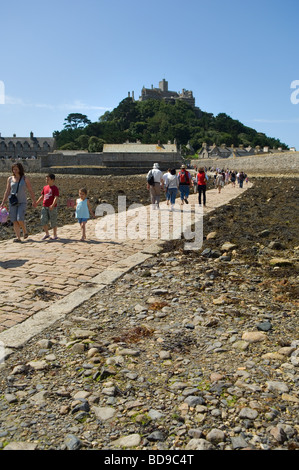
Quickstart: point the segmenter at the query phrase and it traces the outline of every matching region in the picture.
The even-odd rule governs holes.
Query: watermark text
[[[111,240],[117,241],[132,240],[161,240],[165,241],[183,239],[185,240],[184,247],[185,250],[196,250],[201,248],[203,243],[203,210],[202,206],[189,204],[181,207],[179,205],[172,211],[165,205],[158,210],[154,210],[150,207],[139,204],[133,204],[126,210],[126,196],[118,196],[118,210],[116,214],[114,208],[111,204],[104,203],[97,206],[95,214],[99,219],[95,227],[95,234],[97,239],[102,240]]]
[[[1,340],[0,343],[0,365],[4,363],[5,359],[5,347],[3,342]]]
[[[299,80],[293,80],[291,84],[291,89],[295,89],[294,90],[291,94],[291,95],[290,99],[292,104],[296,104],[295,105],[299,103]]]

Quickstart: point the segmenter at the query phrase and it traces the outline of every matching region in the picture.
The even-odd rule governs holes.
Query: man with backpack
[[[188,204],[188,200],[190,189],[191,180],[191,176],[189,172],[186,170],[186,166],[182,165],[180,171],[178,175],[179,184],[179,188],[181,200],[181,204],[185,204],[184,203]]]
[[[147,177],[147,189],[149,189],[150,193],[152,208],[155,209],[159,209],[160,196],[161,192],[161,186],[163,186],[163,174],[161,170],[159,168],[159,164],[154,162],[153,169],[148,172]]]

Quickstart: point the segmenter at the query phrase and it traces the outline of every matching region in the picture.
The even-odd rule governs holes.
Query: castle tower
[[[159,87],[162,92],[168,92],[168,80],[167,82],[164,78],[163,80],[159,82]]]

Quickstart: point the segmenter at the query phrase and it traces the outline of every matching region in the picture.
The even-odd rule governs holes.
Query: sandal
[[[24,239],[27,239],[28,237],[28,233],[25,233],[24,235]]]
[[[43,235],[45,236],[41,239],[44,240],[45,240],[49,238],[51,236],[49,235]]]
[[[16,238],[12,240],[14,241],[12,242],[18,243],[22,243],[21,239]]]

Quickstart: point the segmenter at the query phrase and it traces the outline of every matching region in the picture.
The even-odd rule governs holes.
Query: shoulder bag
[[[20,183],[20,182],[22,178],[20,178],[20,179],[17,186],[17,190],[15,194],[11,194],[9,197],[9,202],[11,206],[15,206],[18,205],[18,200],[17,195]]]

